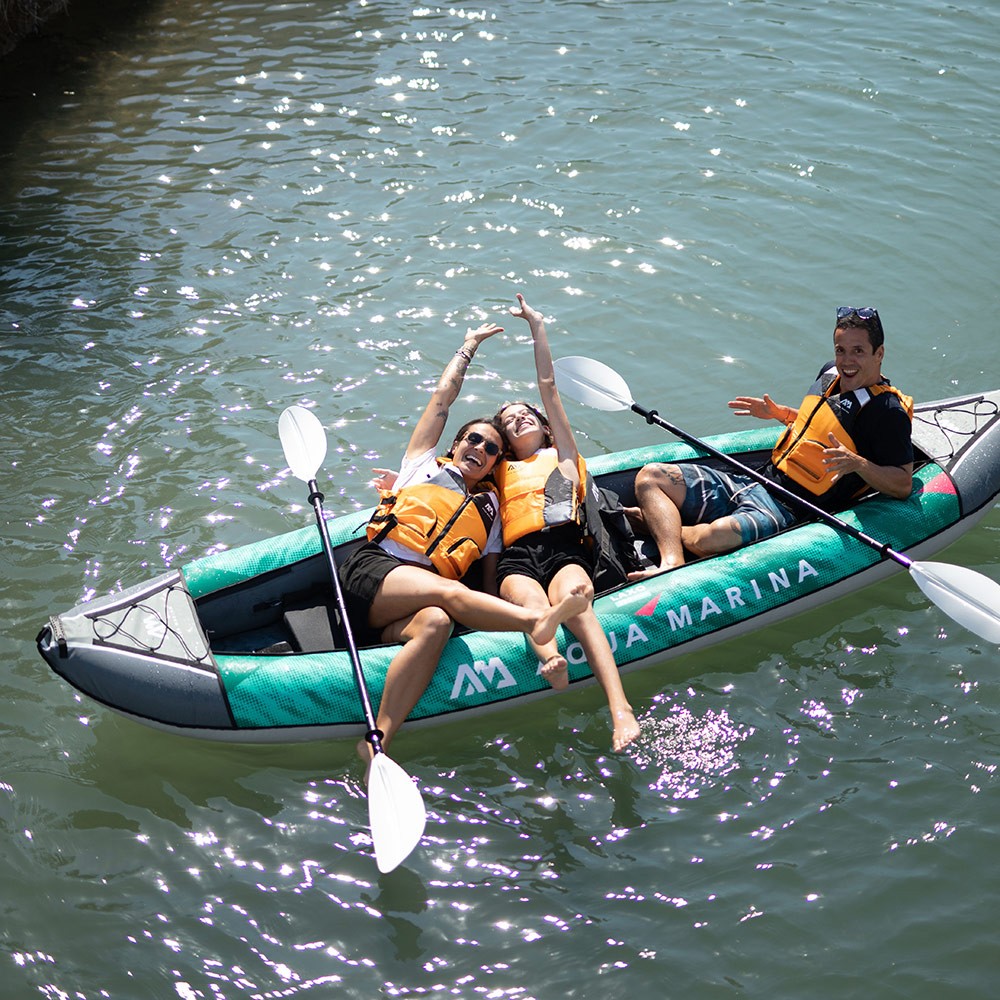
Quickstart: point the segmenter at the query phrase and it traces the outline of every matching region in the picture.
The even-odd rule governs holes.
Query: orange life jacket
[[[504,544],[508,545],[523,537],[546,528],[569,523],[579,523],[581,519],[581,505],[586,495],[586,464],[581,456],[578,460],[580,484],[573,484],[558,468],[558,456],[555,448],[544,448],[524,460],[503,460],[494,472],[501,495],[501,514]]]
[[[823,451],[830,446],[828,434],[832,432],[841,443],[851,450],[857,450],[851,432],[863,407],[874,397],[886,393],[896,396],[912,421],[913,400],[886,381],[842,394],[838,393],[840,378],[835,370],[821,375],[804,399],[793,424],[782,435],[772,453],[771,462],[774,467],[813,495],[822,496],[834,486],[833,473],[823,465]],[[856,495],[863,493],[867,487],[862,484]]]
[[[415,552],[425,555],[439,574],[449,579],[460,579],[483,553],[493,525],[499,513],[499,499],[491,484],[481,484],[470,493],[461,474],[442,467],[435,476],[425,482],[412,484],[397,491],[381,491],[381,499],[367,527],[367,539],[377,542],[390,539]],[[447,460],[437,459],[442,465]]]

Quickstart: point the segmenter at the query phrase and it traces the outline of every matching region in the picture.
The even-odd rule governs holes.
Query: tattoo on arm
[[[460,391],[469,362],[463,355],[456,355],[450,361],[443,372],[439,388],[453,390],[456,396]]]

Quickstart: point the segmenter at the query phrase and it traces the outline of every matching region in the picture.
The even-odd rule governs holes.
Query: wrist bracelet
[[[456,351],[456,356],[461,356],[465,358],[467,362],[471,363],[473,359],[473,354],[466,348],[462,347]]]

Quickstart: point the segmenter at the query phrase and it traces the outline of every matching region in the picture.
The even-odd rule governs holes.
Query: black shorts
[[[381,642],[381,629],[375,629],[369,623],[368,615],[378,590],[386,576],[394,569],[406,563],[387,552],[377,543],[369,541],[361,545],[338,567],[340,582],[353,632],[359,645],[369,645]]]
[[[586,571],[588,576],[592,576],[592,558],[584,542],[580,528],[575,524],[566,524],[544,531],[536,532],[522,538],[504,548],[499,557],[497,568],[497,579],[498,585],[507,577],[513,575],[525,576],[536,581],[546,590],[554,577],[563,567],[570,565],[579,565]]]

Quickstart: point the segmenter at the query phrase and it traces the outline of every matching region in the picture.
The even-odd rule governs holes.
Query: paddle
[[[326,435],[321,423],[311,411],[298,405],[284,409],[279,419],[279,435],[286,460],[293,474],[308,485],[318,527],[326,557],[368,730],[364,736],[371,744],[374,752],[368,775],[369,821],[378,869],[384,873],[393,870],[409,855],[423,834],[426,818],[424,802],[417,787],[409,775],[387,755],[382,746],[382,734],[377,728],[359,656],[347,612],[323,510],[323,496],[318,490],[316,476],[327,452]]]
[[[558,387],[582,404],[606,411],[629,409],[645,418],[648,423],[656,423],[686,442],[760,483],[783,500],[794,504],[837,529],[845,532],[906,568],[924,594],[955,621],[991,643],[1000,644],[1000,584],[982,574],[969,569],[938,562],[916,562],[843,520],[774,483],[758,472],[685,432],[635,402],[624,379],[614,370],[600,362],[584,357],[566,357],[554,362]]]

